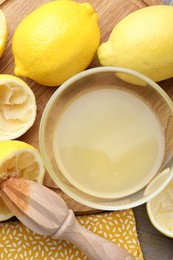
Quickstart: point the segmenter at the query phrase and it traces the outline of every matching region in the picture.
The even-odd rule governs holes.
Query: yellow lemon
[[[171,181],[162,192],[153,199],[151,201],[147,202],[147,211],[151,222],[155,227],[157,229],[162,233],[169,237],[172,237],[173,239],[173,180],[171,180]]]
[[[5,16],[1,10],[0,11],[0,57],[1,57],[4,51],[6,43],[7,37],[7,25]]]
[[[124,67],[140,72],[157,82],[158,81],[173,77],[173,6],[166,6],[162,5],[160,6],[152,6],[141,9],[130,14],[118,23],[113,30],[108,41],[100,46],[98,50],[98,59],[102,65],[106,65]]]
[[[80,3],[64,0],[60,0],[47,3],[34,11],[23,20],[15,31],[12,43],[12,47],[15,60],[15,69],[14,71],[17,76],[23,76],[28,77],[43,85],[52,86],[56,86],[61,84],[75,74],[85,69],[91,62],[98,48],[100,37],[100,33],[98,25],[98,18],[92,7],[89,3]]]
[[[1,182],[9,177],[20,176],[24,178],[32,180],[42,184],[43,180],[45,172],[45,168],[41,159],[40,155],[36,149],[30,145],[24,142],[18,141],[2,141],[4,142],[0,142],[0,182]],[[0,221],[3,221],[13,216],[13,215],[5,204],[0,195]]]
[[[33,124],[35,120],[36,116],[36,106],[35,95],[27,84],[22,80],[14,76],[6,74],[1,74],[0,77],[0,141],[9,140],[17,138],[26,132]]]

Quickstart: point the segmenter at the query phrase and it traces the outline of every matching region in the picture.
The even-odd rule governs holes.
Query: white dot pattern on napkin
[[[47,236],[43,236],[39,235],[25,227],[19,222],[10,222],[8,223],[0,223],[0,259],[7,260],[18,260],[22,259],[27,260],[72,260],[70,259],[79,260],[89,260],[76,246],[64,241],[59,240],[55,240]],[[143,260],[142,254],[138,240],[136,230],[135,219],[132,210],[126,210],[124,211],[114,212],[99,214],[94,214],[86,216],[78,216],[77,218],[79,223],[86,228],[91,231],[117,244],[121,247],[126,249],[133,255],[136,260]]]

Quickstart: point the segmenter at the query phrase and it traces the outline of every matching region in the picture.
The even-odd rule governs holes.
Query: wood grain
[[[99,23],[101,31],[101,43],[107,40],[114,26],[123,18],[128,14],[138,9],[150,5],[159,4],[163,3],[159,0],[128,0],[124,1],[120,0],[89,0],[89,1],[97,12],[99,17]],[[14,31],[23,18],[29,14],[33,10],[49,1],[47,0],[37,0],[33,1],[27,0],[6,0],[1,6],[6,16],[8,24],[8,36],[7,45],[3,57],[1,58],[0,69],[0,73],[6,73],[13,74],[14,66],[14,61],[11,48],[11,42],[13,35]],[[33,127],[24,135],[19,139],[29,143],[39,149],[38,136],[39,126],[41,117],[44,109],[49,99],[57,88],[52,88],[38,85],[37,83],[28,79],[24,79],[29,85],[35,93],[37,105],[37,116],[36,121]],[[63,193],[53,182],[46,172],[44,183],[47,186],[52,188],[59,194],[63,197],[70,208],[79,213],[84,213],[88,212],[91,213],[92,209],[84,206],[73,200]],[[169,80],[161,83],[161,84],[171,97],[173,97],[173,91],[170,87],[173,82],[173,80]],[[93,61],[89,67],[93,67],[100,66],[96,57],[95,57]],[[86,2],[81,0],[80,2]]]

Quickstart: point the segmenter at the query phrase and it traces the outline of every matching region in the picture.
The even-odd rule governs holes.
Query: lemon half
[[[158,195],[153,199],[151,201],[147,202],[147,212],[151,222],[155,228],[165,235],[169,237],[173,238],[173,180],[171,180],[164,190]]]
[[[4,51],[6,43],[7,37],[7,24],[6,19],[4,14],[0,9],[0,57],[1,57]]]
[[[24,142],[18,141],[2,141],[4,142],[0,142],[0,183],[9,177],[21,176],[21,177],[35,181],[42,184],[44,176],[45,172],[45,168],[40,155],[38,151],[32,146]],[[8,219],[12,217],[13,215],[3,201],[1,197],[0,198],[0,221],[3,221]]]
[[[0,141],[15,139],[25,133],[33,124],[35,120],[36,116],[36,106],[35,95],[27,84],[22,80],[14,76],[3,74],[0,77],[0,135]]]

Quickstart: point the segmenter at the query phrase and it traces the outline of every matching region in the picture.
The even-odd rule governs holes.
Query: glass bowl
[[[138,206],[148,201],[153,198],[163,190],[172,178],[173,174],[173,169],[172,165],[173,161],[173,103],[169,97],[160,86],[147,77],[137,72],[125,68],[113,67],[98,67],[100,68],[89,69],[74,76],[68,80],[57,89],[48,102],[42,116],[39,132],[39,141],[41,154],[47,170],[51,177],[63,192],[75,200],[85,205],[96,209],[105,210],[121,210]],[[120,198],[112,198],[95,196],[83,191],[72,184],[60,168],[57,162],[54,150],[54,133],[57,126],[57,121],[63,110],[73,98],[89,89],[93,89],[98,86],[111,86],[111,88],[118,88],[132,93],[136,96],[145,101],[155,114],[160,122],[161,127],[164,134],[165,144],[164,154],[161,166],[153,178],[144,187],[130,195],[124,196]]]

